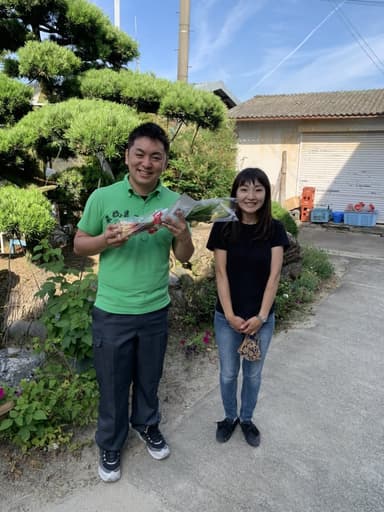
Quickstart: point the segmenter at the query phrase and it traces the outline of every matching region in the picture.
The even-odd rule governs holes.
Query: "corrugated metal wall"
[[[334,210],[344,210],[347,204],[361,201],[374,204],[379,213],[378,222],[384,224],[384,132],[353,132],[349,133],[302,133],[300,147],[297,195],[300,195],[303,187],[312,186],[316,188],[315,202],[316,206],[329,206]]]

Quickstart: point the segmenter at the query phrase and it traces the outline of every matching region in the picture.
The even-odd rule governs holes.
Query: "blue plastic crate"
[[[332,221],[335,223],[343,223],[344,219],[344,212],[342,211],[333,211],[332,217]]]
[[[310,213],[310,221],[314,223],[320,223],[329,222],[329,221],[332,217],[332,212],[333,211],[328,208],[313,208]]]
[[[363,226],[368,227],[375,226],[378,214],[377,212],[349,212],[345,211],[344,214],[344,224],[355,226]]]

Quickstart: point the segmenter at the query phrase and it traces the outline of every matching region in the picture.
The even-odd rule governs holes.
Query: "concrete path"
[[[328,231],[315,226],[302,229],[300,240],[328,250],[342,278],[340,286],[314,307],[314,314],[292,329],[275,336],[265,367],[263,383],[255,418],[262,434],[261,446],[255,449],[246,444],[238,427],[228,444],[220,445],[215,440],[215,421],[223,418],[218,387],[212,390],[185,416],[177,424],[167,423],[163,430],[171,445],[172,454],[169,460],[154,462],[143,449],[124,451],[122,480],[115,484],[104,484],[95,480],[94,488],[78,491],[61,503],[51,504],[42,512],[110,512],[119,511],[154,512],[384,512],[384,238],[371,234]]]

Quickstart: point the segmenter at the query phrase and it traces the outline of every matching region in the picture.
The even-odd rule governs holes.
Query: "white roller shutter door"
[[[384,132],[355,132],[351,133],[303,133],[300,148],[298,188],[297,194],[301,195],[302,189],[307,186],[316,187],[315,200],[315,206],[329,206],[334,210],[343,211],[348,204],[362,201],[367,204],[373,203],[379,213],[377,222],[384,223]]]

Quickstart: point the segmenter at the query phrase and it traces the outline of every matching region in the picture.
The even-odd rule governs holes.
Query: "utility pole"
[[[177,80],[187,82],[188,80],[188,70],[189,48],[190,19],[190,0],[180,0],[179,28],[179,37],[178,60],[178,65]]]
[[[120,0],[114,0],[114,25],[118,28],[120,29]]]

